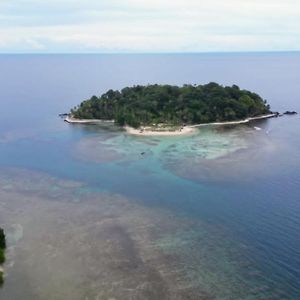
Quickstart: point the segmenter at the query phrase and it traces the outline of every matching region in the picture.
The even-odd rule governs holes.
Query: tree
[[[212,122],[217,121],[230,121],[265,114],[270,112],[270,106],[258,95],[246,90],[242,90],[236,85],[224,87],[213,82],[205,85],[185,85],[181,87],[168,85],[154,85],[126,87],[120,91],[109,90],[100,97],[93,96],[88,100],[83,101],[79,106],[71,110],[72,115],[76,118],[91,119],[114,119],[116,123],[122,126],[126,124],[136,128],[142,125],[151,125],[154,123],[166,123],[176,125],[183,123],[191,124]]]

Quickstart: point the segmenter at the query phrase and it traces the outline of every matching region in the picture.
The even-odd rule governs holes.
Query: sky
[[[300,50],[300,0],[294,0],[157,0],[0,0],[0,53],[117,53],[206,52],[296,51]]]

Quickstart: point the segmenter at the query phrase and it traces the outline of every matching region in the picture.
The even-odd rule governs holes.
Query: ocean
[[[110,89],[118,89],[139,84],[204,84],[212,81],[224,85],[235,85],[256,92],[269,102],[273,111],[300,110],[300,52],[290,53],[136,54],[106,54],[0,55],[0,99],[1,107],[0,130],[0,226],[5,229],[8,245],[4,284],[0,290],[0,299],[18,300],[53,299],[220,299],[224,300],[247,299],[300,299],[300,115],[262,120],[240,125],[202,128],[194,136],[158,137],[145,137],[131,136],[120,128],[110,125],[75,125],[65,123],[58,115],[67,112],[82,101],[94,95],[98,96]]]

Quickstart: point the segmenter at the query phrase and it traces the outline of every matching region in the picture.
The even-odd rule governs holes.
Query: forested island
[[[116,90],[110,90],[98,97],[94,96],[72,109],[70,114],[72,118],[79,119],[90,119],[113,120],[117,124],[121,126],[127,125],[136,128],[143,126],[154,126],[158,124],[166,124],[172,126],[190,125],[217,122],[233,121],[270,114],[270,105],[257,94],[247,90],[240,89],[237,85],[229,86],[223,86],[213,82],[203,85],[186,85],[182,86],[162,85],[157,84],[153,85],[126,87],[120,91]]]
[[[1,267],[1,266],[5,261],[5,257],[6,241],[4,231],[1,227],[0,230],[0,287],[3,283],[3,271]]]

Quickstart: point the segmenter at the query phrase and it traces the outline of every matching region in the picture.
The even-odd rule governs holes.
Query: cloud
[[[88,1],[78,0],[24,0],[6,1],[0,0],[0,52],[181,52],[216,51],[252,51],[275,50],[300,50],[300,3],[294,0],[279,1],[275,0],[245,0],[241,1],[233,0],[212,0],[208,1],[196,0],[126,0],[92,0]]]

